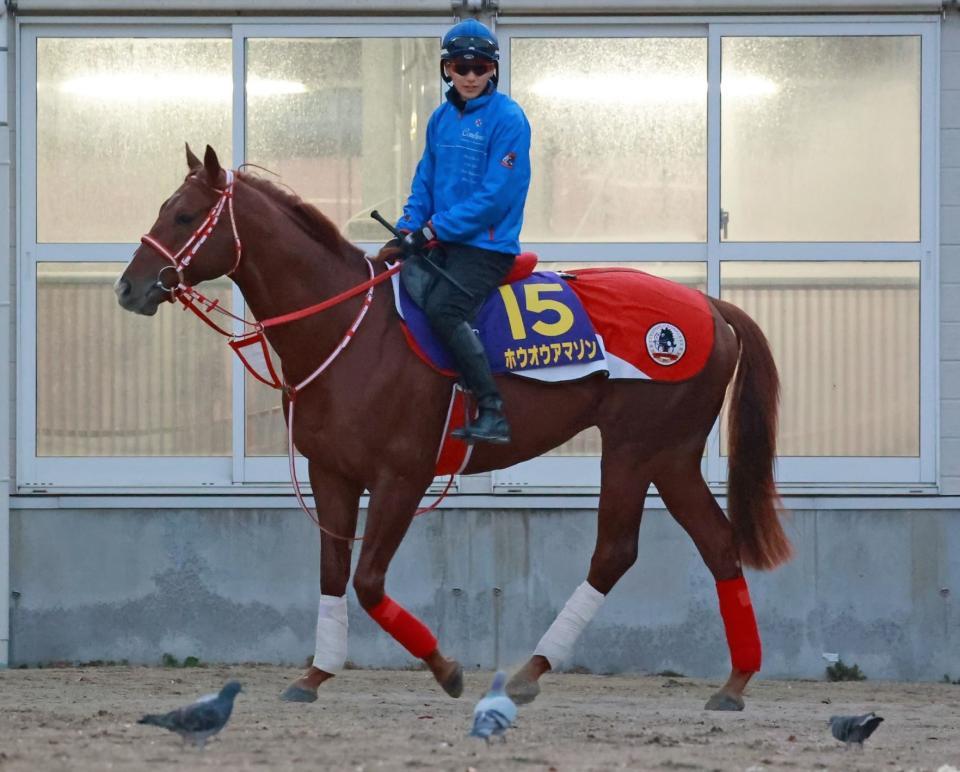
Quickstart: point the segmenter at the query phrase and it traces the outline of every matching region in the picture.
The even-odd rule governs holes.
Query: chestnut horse
[[[696,377],[680,383],[610,380],[600,375],[557,385],[515,377],[498,377],[514,439],[507,445],[476,445],[465,474],[504,468],[543,454],[591,426],[602,434],[602,477],[596,542],[588,575],[526,664],[511,679],[509,691],[519,702],[531,701],[539,691],[538,678],[557,665],[602,599],[637,559],[639,529],[647,490],[654,483],[667,508],[692,539],[716,582],[733,666],[729,680],[707,703],[709,709],[743,709],[742,691],[760,664],[760,642],[740,564],[768,570],[789,559],[790,546],[779,521],[773,473],[779,384],[776,368],[762,331],[740,308],[710,297],[716,340],[706,365]],[[370,303],[365,320],[334,363],[297,395],[292,441],[307,461],[321,532],[321,601],[315,664],[283,693],[289,701],[314,701],[318,686],[338,670],[346,656],[346,594],[361,493],[369,490],[369,509],[353,585],[360,605],[414,655],[421,658],[451,697],[462,692],[462,667],[442,654],[427,626],[385,595],[385,574],[434,475],[435,458],[450,396],[451,379],[425,366],[406,344],[390,290],[383,284]],[[161,208],[159,216],[114,287],[122,308],[149,316],[181,289],[228,274],[237,283],[253,315],[260,321],[310,306],[363,284],[386,270],[344,239],[332,222],[297,196],[262,178],[223,169],[209,145],[202,163],[187,147],[188,175]],[[364,301],[361,293],[320,313],[266,329],[267,338],[281,361],[284,383],[300,384],[330,352],[343,345]],[[731,381],[728,520],[701,475],[702,453]],[[209,217],[219,205],[223,223]]]

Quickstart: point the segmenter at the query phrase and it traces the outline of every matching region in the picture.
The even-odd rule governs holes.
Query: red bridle
[[[329,299],[305,308],[258,322],[251,322],[227,311],[185,283],[183,273],[217,225],[224,208],[228,208],[233,232],[236,258],[233,267],[225,275],[229,276],[237,270],[242,256],[242,246],[237,230],[233,206],[235,175],[234,170],[226,170],[226,183],[223,189],[211,188],[220,195],[205,219],[183,246],[175,254],[147,233],[141,237],[141,242],[154,249],[171,263],[160,270],[155,286],[170,293],[170,302],[178,300],[207,324],[225,337],[248,371],[260,381],[285,393],[288,399],[288,462],[295,495],[302,509],[321,531],[336,539],[347,541],[360,541],[363,537],[339,535],[320,525],[319,515],[311,511],[303,497],[296,471],[293,436],[296,395],[327,369],[352,340],[372,303],[374,287],[400,270],[399,263],[375,277],[372,261],[367,259],[370,276],[368,280]],[[365,292],[366,296],[356,317],[336,348],[312,373],[297,384],[284,383],[273,366],[263,333],[265,329],[308,317]],[[206,316],[216,311],[248,326],[249,331],[237,334],[225,330]],[[265,378],[251,363],[242,350],[250,345],[259,349],[265,359],[269,376]],[[445,489],[432,505],[417,510],[417,515],[434,509],[446,495],[453,481],[452,473]],[[161,280],[165,270],[175,270],[178,284],[167,288]]]
[[[147,233],[141,237],[141,242],[155,250],[172,264],[160,269],[155,286],[171,294],[170,300],[173,301],[179,293],[189,288],[184,281],[183,270],[188,267],[198,251],[216,227],[225,206],[228,208],[234,237],[235,259],[234,266],[224,275],[231,276],[239,266],[242,254],[242,246],[237,230],[233,206],[233,193],[235,181],[234,170],[226,170],[226,183],[223,189],[210,188],[219,194],[219,198],[200,225],[182,247],[175,253]],[[177,276],[177,283],[169,288],[163,284],[162,277],[165,270],[174,270]]]

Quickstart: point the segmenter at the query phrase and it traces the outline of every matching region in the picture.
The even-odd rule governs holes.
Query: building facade
[[[302,662],[313,650],[319,551],[315,529],[295,505],[286,468],[284,428],[276,393],[256,384],[210,330],[169,306],[149,320],[121,311],[110,287],[185,172],[183,143],[214,146],[224,164],[264,166],[331,218],[351,240],[372,253],[385,238],[369,211],[398,215],[422,147],[425,122],[441,98],[439,38],[456,18],[476,13],[496,29],[502,48],[500,87],[524,105],[533,130],[532,179],[522,240],[548,267],[629,264],[739,304],[765,328],[783,378],[777,474],[797,557],[774,573],[749,575],[765,648],[764,676],[820,676],[826,652],[858,664],[871,678],[960,678],[960,11],[956,2],[576,2],[416,0],[233,2],[19,0],[5,9],[7,98],[0,109],[0,222],[11,249],[0,254],[0,375],[0,517],[0,665],[103,659],[157,663],[164,652],[214,661]],[[437,511],[416,520],[388,575],[389,591],[436,629],[446,651],[469,665],[506,666],[524,659],[587,570],[595,536],[600,440],[589,430],[544,457],[492,474],[458,478]],[[712,580],[690,540],[652,494],[641,531],[639,558],[581,640],[573,664],[600,672],[673,670],[704,676],[725,674],[728,663]],[[409,656],[363,615],[351,594],[350,660],[359,665],[405,665]],[[705,476],[723,504],[727,440],[719,424],[702,459]],[[242,296],[224,279],[207,293],[242,312]]]

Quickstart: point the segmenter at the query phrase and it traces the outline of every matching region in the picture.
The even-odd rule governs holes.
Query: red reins
[[[233,170],[226,170],[226,186],[222,190],[213,188],[220,196],[201,224],[176,254],[148,234],[141,237],[141,242],[155,250],[171,263],[158,273],[156,285],[171,295],[171,301],[177,300],[210,327],[225,337],[248,371],[259,381],[285,393],[288,399],[288,449],[289,467],[295,495],[302,509],[321,531],[334,538],[346,541],[360,541],[363,537],[338,535],[321,525],[317,514],[308,508],[302,494],[296,472],[293,427],[296,395],[327,369],[352,340],[371,305],[375,286],[393,276],[402,266],[398,263],[376,276],[372,261],[366,257],[370,274],[369,279],[322,302],[261,321],[251,322],[221,307],[218,300],[211,300],[185,283],[183,273],[218,223],[223,210],[227,206],[233,231],[236,258],[228,276],[237,271],[242,255],[242,244],[237,230],[233,207],[235,176]],[[284,382],[273,365],[264,335],[266,329],[304,319],[337,305],[365,292],[366,297],[354,321],[337,346],[311,374],[295,385]],[[215,311],[247,326],[249,331],[238,334],[228,331],[208,317]],[[265,360],[265,373],[258,372],[242,349],[253,345]],[[161,281],[165,270],[174,270],[179,281],[168,289]],[[447,494],[453,480],[452,476],[438,499],[426,508],[418,509],[416,515],[434,509]]]

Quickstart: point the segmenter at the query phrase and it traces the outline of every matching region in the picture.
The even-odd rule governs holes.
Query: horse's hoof
[[[448,695],[454,698],[458,698],[462,695],[464,687],[463,674],[463,667],[458,662],[456,667],[452,673],[439,684]]]
[[[521,705],[532,703],[540,693],[540,688],[539,683],[535,680],[524,678],[518,675],[511,679],[506,686],[506,693],[516,704]]]
[[[311,703],[317,700],[317,690],[305,689],[294,684],[286,688],[280,697],[281,701],[303,703]]]
[[[727,694],[723,692],[717,692],[708,700],[705,706],[705,710],[728,711],[742,711],[745,706],[744,700],[740,697]]]

